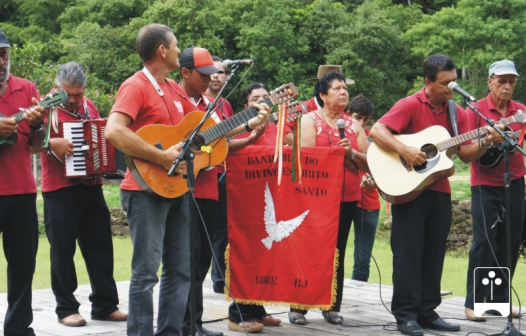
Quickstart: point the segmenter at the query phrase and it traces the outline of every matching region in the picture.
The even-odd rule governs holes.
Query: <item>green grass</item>
[[[126,281],[130,280],[131,274],[131,260],[132,246],[131,239],[127,238],[113,238],[114,254],[114,277],[116,281]],[[37,260],[32,289],[38,289],[51,288],[50,269],[50,249],[48,241],[46,237],[41,237],[39,240],[39,246],[37,254]],[[77,251],[74,258],[77,276],[79,285],[84,284],[89,284],[89,279],[84,262],[80,250],[77,245]],[[0,248],[0,293],[5,293],[7,290],[7,264],[2,250]]]
[[[441,284],[442,290],[452,291],[454,296],[466,297],[466,283],[468,264],[468,260],[467,255],[460,253],[460,255],[453,253],[447,253],[445,261]],[[379,283],[380,275],[382,285],[388,285],[392,286],[392,255],[389,241],[379,231],[373,250],[373,256],[378,264],[379,272],[373,261],[371,259],[370,277],[368,282]],[[518,295],[522,306],[526,305],[526,283],[524,280],[526,277],[526,260],[519,260],[514,277],[513,285]],[[353,261],[354,239],[353,230],[351,230],[347,251],[345,265],[345,277],[350,279],[352,275]],[[519,305],[515,295],[513,298],[514,305]],[[390,300],[390,298],[384,298],[384,300]]]
[[[466,296],[466,276],[468,264],[467,251],[460,251],[456,253],[450,253],[446,256],[442,280],[442,289],[452,291],[454,296]],[[373,256],[378,264],[380,270],[382,284],[392,285],[392,255],[386,231],[379,230],[373,251]],[[114,248],[115,267],[114,276],[116,281],[125,281],[130,279],[131,273],[131,266],[132,244],[130,238],[113,238]],[[39,240],[39,246],[37,258],[37,265],[34,278],[33,289],[50,288],[50,271],[49,244],[46,237],[42,236]],[[526,303],[526,282],[520,280],[526,279],[526,261],[520,260],[516,270],[514,286],[522,302]],[[450,182],[453,190],[452,199],[469,200],[471,196],[469,179]],[[109,208],[120,207],[119,187],[115,185],[104,185],[104,195]],[[84,261],[78,249],[76,250],[75,261],[79,285],[84,284],[89,284],[89,278],[87,274]],[[354,235],[351,230],[347,252],[345,277],[350,278],[352,274],[354,241]],[[465,176],[469,175],[469,165],[463,164],[456,158],[457,171],[456,175]],[[380,283],[380,276],[374,262],[371,261],[371,273],[369,281],[373,283]],[[0,275],[0,292],[6,292],[7,288],[6,272],[2,271]],[[385,202],[381,198],[382,206],[380,214],[379,227],[382,228],[385,214]],[[0,252],[0,270],[5,270],[7,266],[1,249]],[[42,214],[42,200],[38,199],[37,207]]]

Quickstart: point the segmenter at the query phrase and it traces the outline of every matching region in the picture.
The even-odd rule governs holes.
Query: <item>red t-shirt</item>
[[[174,80],[166,79],[166,83],[158,83],[164,93],[164,97],[159,96],[155,88],[143,72],[139,71],[125,81],[119,89],[115,103],[112,108],[111,113],[119,112],[127,115],[133,120],[129,127],[134,132],[144,126],[152,124],[175,125],[182,120],[184,112],[182,103],[183,99],[186,95],[180,86]],[[125,177],[120,187],[124,190],[141,190],[127,168]]]
[[[380,209],[380,203],[378,191],[375,189],[371,189],[361,188],[361,200],[358,204],[358,208],[359,207],[365,210],[376,210]],[[361,177],[366,174],[359,170],[360,181]],[[369,129],[364,129],[366,135],[369,136]],[[361,186],[361,180],[360,183]]]
[[[217,114],[220,115],[221,120],[224,120],[231,117],[234,114],[233,109],[231,105],[228,101],[223,98],[220,98],[220,107],[216,110]],[[224,163],[219,164],[221,165],[216,166],[216,170],[217,174],[223,174],[225,170],[224,167]],[[209,99],[213,101],[211,98]]]
[[[0,161],[2,165],[3,176],[0,180],[0,196],[21,194],[36,193],[37,189],[31,167],[29,144],[29,125],[27,121],[23,121],[18,124],[18,137],[16,142],[13,146],[0,150]],[[39,94],[34,84],[27,80],[10,75],[7,89],[3,96],[0,96],[0,113],[7,117],[13,116],[20,111],[20,108],[27,108],[33,105],[31,98],[33,97],[39,100]]]
[[[194,194],[196,198],[218,200],[219,196],[217,180],[218,168],[216,167],[212,169],[199,171],[195,183]],[[207,104],[214,100],[201,93],[201,99],[197,102],[197,106],[189,99],[183,101],[183,106],[185,115],[194,111],[200,111],[205,112]],[[218,109],[216,111],[215,116],[210,116],[216,121],[223,121],[223,116]]]
[[[310,112],[304,117],[313,117],[315,121],[316,133],[316,147],[336,147],[340,139],[338,130],[333,128],[329,125],[319,116],[314,112]],[[361,196],[360,191],[360,177],[355,173],[344,167],[344,186],[342,198],[342,201],[346,202],[359,201]],[[350,141],[354,150],[358,151],[358,147],[352,119],[342,113],[341,117],[345,122],[345,135]]]
[[[102,178],[98,177],[90,179],[72,178],[64,178],[64,164],[59,163],[53,156],[48,156],[46,152],[41,152],[42,178],[42,192],[48,192],[55,191],[59,189],[83,183],[87,185],[102,185]],[[84,98],[91,118],[96,119],[100,118],[100,115],[92,101],[87,98]],[[59,108],[58,110],[58,121],[81,121],[81,120],[65,112]],[[64,136],[53,131],[53,127],[51,127],[50,138],[60,138]],[[80,114],[86,114],[83,101],[80,105],[77,112]]]
[[[417,133],[433,125],[439,125],[445,127],[453,137],[454,133],[449,118],[447,103],[439,111],[434,111],[425,92],[425,86],[422,90],[410,96],[400,100],[383,116],[377,121],[387,126],[399,134],[412,134]],[[457,120],[460,135],[469,131],[468,121],[464,109],[457,105]],[[446,193],[451,193],[449,181],[447,178],[443,178],[428,186],[427,189]]]
[[[487,168],[479,165],[477,161],[471,161],[471,186],[478,186],[480,176],[480,185],[495,186],[504,186],[504,178],[505,166],[503,162],[494,168]],[[485,116],[495,121],[515,115],[520,110],[526,110],[526,106],[512,100],[509,101],[508,108],[504,116],[498,111],[491,97],[490,93],[486,98],[479,100],[476,105],[478,110]],[[523,156],[519,151],[510,155],[509,172],[513,174],[511,178],[513,180],[520,178],[526,175],[526,171]],[[469,122],[470,129],[475,129],[488,124],[474,112],[470,108],[466,111]],[[520,130],[522,126],[518,122],[507,126],[514,131]],[[480,175],[479,173],[480,166]]]

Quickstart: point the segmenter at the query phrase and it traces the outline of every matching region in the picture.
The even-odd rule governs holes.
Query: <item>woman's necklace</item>
[[[328,122],[328,121],[325,115],[323,107],[321,110],[322,114],[322,117],[326,124],[334,130],[338,129],[334,127]]]

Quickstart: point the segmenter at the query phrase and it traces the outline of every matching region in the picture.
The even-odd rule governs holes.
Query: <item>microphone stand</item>
[[[503,150],[504,154],[505,171],[504,176],[505,202],[506,216],[505,214],[506,237],[506,267],[510,270],[509,287],[510,285],[509,300],[509,310],[508,321],[505,329],[500,333],[491,336],[519,336],[523,335],[514,326],[512,319],[512,294],[511,290],[512,284],[512,276],[511,271],[512,267],[511,263],[511,214],[510,209],[511,195],[510,188],[511,178],[513,174],[509,172],[509,168],[510,152],[514,147],[526,157],[526,152],[520,147],[515,139],[506,132],[497,127],[493,121],[480,113],[477,108],[472,105],[468,99],[464,98],[464,102],[468,106],[482,118],[487,124],[498,132],[505,141],[498,145],[498,149]]]
[[[179,154],[168,172],[168,176],[173,176],[181,161],[186,161],[187,173],[183,175],[183,178],[187,179],[187,183],[191,197],[193,198],[193,192],[195,184],[194,163],[195,154],[191,147],[195,137],[196,137],[205,121],[211,116],[214,111],[214,108],[219,100],[223,91],[238,69],[238,65],[234,65],[230,68],[232,70],[225,83],[212,103],[208,104],[204,115],[201,121],[192,132],[190,136],[183,141],[181,152]],[[191,335],[196,336],[196,301],[195,288],[196,274],[195,270],[196,266],[195,253],[195,237],[194,214],[194,204],[192,201],[188,203],[190,208],[189,214],[190,226],[189,234],[190,242],[190,280],[189,301],[190,305]]]

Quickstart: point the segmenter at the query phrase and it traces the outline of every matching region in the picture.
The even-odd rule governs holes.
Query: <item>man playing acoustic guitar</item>
[[[157,272],[162,261],[163,265],[160,285],[159,304],[156,335],[183,335],[181,331],[189,293],[190,281],[190,263],[189,230],[190,198],[187,192],[180,197],[162,199],[151,197],[142,191],[128,169],[121,185],[121,199],[124,209],[127,213],[134,250],[132,260],[132,273],[129,296],[129,311],[127,335],[150,336],[154,334],[153,325],[153,288],[158,282]],[[121,86],[107,123],[106,134],[107,139],[123,152],[132,157],[139,158],[163,167],[168,171],[182,148],[177,144],[163,150],[145,141],[135,132],[143,126],[156,124],[167,125],[177,125],[182,119],[184,114],[183,101],[187,101],[188,97],[182,88],[174,81],[167,78],[170,72],[180,68],[178,43],[171,28],[158,24],[150,24],[140,29],[136,41],[137,51],[144,65],[143,69],[126,80]],[[254,127],[268,119],[269,108],[260,106],[258,115],[248,121],[250,127]],[[186,167],[184,163],[177,168],[176,174],[183,174]],[[240,132],[245,128],[240,126]]]
[[[44,108],[38,106],[26,110],[23,116],[26,121],[17,126],[17,121],[13,116],[22,109],[38,103],[39,94],[34,84],[28,80],[9,75],[9,59],[10,47],[6,35],[0,29],[0,114],[0,137],[11,137],[17,132],[17,141],[10,147],[0,150],[0,160],[4,177],[0,179],[0,231],[3,236],[3,247],[8,265],[7,269],[8,291],[8,307],[4,320],[4,335],[16,335],[35,336],[34,330],[30,326],[33,320],[31,287],[35,267],[38,242],[38,223],[36,205],[36,195],[37,189],[30,162],[30,146],[37,148],[41,147],[45,136],[44,127],[44,119],[46,115]]]
[[[391,246],[393,254],[393,287],[392,312],[397,321],[399,331],[406,335],[423,335],[422,327],[443,331],[460,331],[460,325],[446,322],[435,312],[435,308],[441,303],[440,284],[445,254],[446,242],[452,219],[450,187],[448,178],[441,178],[430,185],[413,200],[402,204],[392,204],[392,221]],[[385,151],[396,153],[412,167],[420,166],[426,163],[428,158],[425,153],[418,148],[406,145],[395,138],[392,133],[405,134],[414,134],[434,125],[440,125],[447,129],[450,135],[454,135],[452,125],[448,116],[448,100],[452,98],[453,92],[448,88],[448,84],[457,78],[456,67],[453,61],[447,56],[440,54],[430,55],[424,62],[423,73],[425,84],[423,89],[413,95],[398,101],[372,128],[370,134],[376,144]],[[489,135],[473,144],[462,144],[457,148],[457,154],[462,161],[468,162],[473,160],[486,151],[482,146],[498,140],[499,135],[492,129],[488,129]],[[461,135],[469,130],[465,111],[457,104],[458,128]]]

